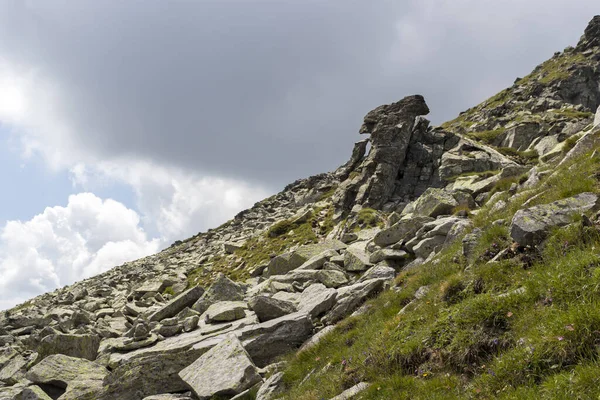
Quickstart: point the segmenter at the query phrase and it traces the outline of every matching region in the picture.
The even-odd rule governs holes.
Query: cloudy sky
[[[557,51],[577,41],[588,21],[600,10],[596,0],[546,0],[330,0],[66,1],[2,0],[0,6],[0,310],[36,295],[103,271],[117,264],[155,252],[175,241],[217,225],[298,178],[333,169],[347,160],[364,114],[375,107],[417,92],[424,95],[432,111],[429,118],[438,124],[506,87]]]

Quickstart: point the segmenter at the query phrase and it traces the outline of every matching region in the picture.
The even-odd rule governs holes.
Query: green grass
[[[356,224],[353,229],[353,231],[358,231],[371,228],[378,227],[383,227],[385,222],[381,212],[378,211],[371,208],[362,208],[358,213],[356,217]]]
[[[364,315],[345,319],[314,348],[298,355],[289,355],[284,379],[289,388],[284,399],[315,399],[330,398],[361,381],[370,382],[372,386],[356,398],[365,399],[482,399],[494,398],[517,399],[591,399],[600,396],[600,366],[598,362],[600,334],[600,233],[597,227],[586,227],[580,221],[553,232],[540,252],[519,253],[508,259],[491,264],[487,261],[499,251],[511,245],[508,226],[490,223],[498,219],[509,221],[524,202],[537,195],[532,205],[543,204],[585,191],[599,192],[596,178],[600,165],[588,155],[557,171],[534,188],[506,198],[509,207],[491,214],[487,205],[472,221],[482,232],[473,256],[468,261],[462,256],[460,240],[446,249],[434,260],[418,268],[401,272],[395,280],[398,291],[387,291],[370,301],[372,311]],[[412,300],[418,287],[429,285],[429,291],[421,300]],[[406,306],[404,314],[397,313]]]
[[[499,137],[505,132],[505,128],[497,128],[499,129],[477,132],[468,132],[468,136],[476,140],[482,141],[487,144],[493,144],[495,140]]]
[[[533,150],[521,151],[514,149],[510,147],[498,147],[497,150],[504,155],[509,157],[518,163],[524,165],[534,165],[537,163],[539,156],[537,151]]]

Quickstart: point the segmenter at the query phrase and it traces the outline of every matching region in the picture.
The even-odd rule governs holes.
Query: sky
[[[5,309],[34,296],[97,274],[124,262],[152,254],[176,241],[216,226],[297,179],[334,169],[348,159],[364,115],[371,109],[416,93],[424,95],[431,111],[429,118],[437,125],[503,89],[566,46],[576,44],[589,20],[600,11],[596,0],[542,0],[367,0],[229,0],[177,1],[7,0],[0,2],[0,309]]]

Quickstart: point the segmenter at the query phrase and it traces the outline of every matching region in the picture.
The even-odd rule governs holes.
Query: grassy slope
[[[371,387],[360,396],[365,399],[422,399],[485,398],[533,399],[544,398],[597,398],[600,394],[600,366],[597,355],[600,337],[600,236],[596,228],[585,227],[580,223],[555,231],[540,254],[522,253],[513,258],[493,264],[486,263],[497,251],[509,245],[507,225],[493,225],[493,221],[503,219],[508,222],[524,202],[538,195],[529,205],[542,204],[586,191],[600,192],[595,175],[600,171],[600,164],[587,156],[576,161],[573,168],[564,167],[532,189],[511,197],[505,210],[492,213],[485,208],[474,219],[475,226],[483,230],[474,258],[467,260],[462,256],[460,241],[446,250],[435,260],[413,271],[401,273],[396,282],[398,291],[388,291],[370,301],[371,311],[364,315],[346,319],[314,349],[289,358],[285,379],[290,388],[285,399],[328,399],[360,381],[372,382]],[[427,284],[431,289],[424,298],[412,302],[403,315],[397,313],[411,301],[416,290]]]

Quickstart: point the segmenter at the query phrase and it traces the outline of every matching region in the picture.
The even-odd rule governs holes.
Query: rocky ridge
[[[364,301],[392,288],[398,272],[418,268],[449,246],[460,241],[466,258],[479,238],[472,221],[482,207],[508,207],[502,195],[526,190],[550,172],[540,172],[540,166],[558,164],[594,148],[598,143],[600,117],[593,116],[600,103],[600,17],[594,17],[577,46],[558,53],[508,89],[437,128],[423,117],[430,111],[422,95],[409,96],[393,104],[378,107],[367,114],[359,133],[371,136],[356,143],[350,160],[335,171],[296,181],[276,195],[261,202],[220,227],[179,242],[158,254],[116,267],[103,274],[38,297],[0,315],[0,399],[208,399],[213,397],[275,399],[283,389],[281,357],[293,351],[307,351],[344,318],[366,312]],[[534,248],[542,243],[551,229],[573,223],[573,215],[596,213],[600,206],[596,193],[581,193],[553,203],[522,208],[511,221],[510,232],[516,244]],[[369,385],[359,382],[335,398],[351,398]]]

